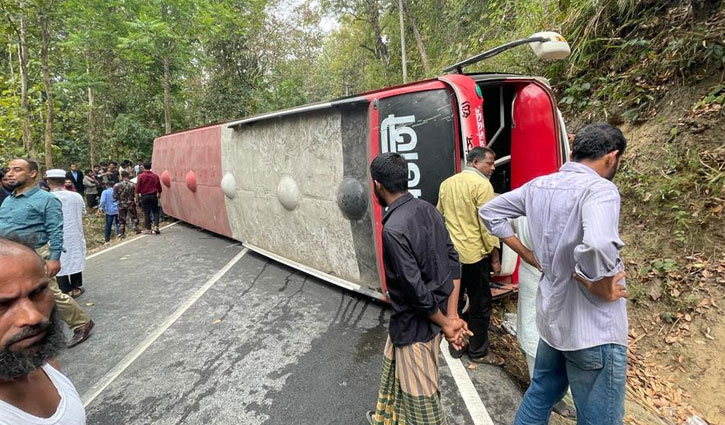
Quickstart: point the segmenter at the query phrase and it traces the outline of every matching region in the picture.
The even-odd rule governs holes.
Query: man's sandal
[[[497,366],[502,366],[505,362],[504,358],[491,352],[488,353],[488,354],[482,357],[475,358],[471,357],[471,362],[481,364],[487,364]]]

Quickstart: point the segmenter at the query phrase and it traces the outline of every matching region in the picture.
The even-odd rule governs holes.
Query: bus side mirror
[[[566,58],[571,52],[569,44],[559,33],[553,32],[540,32],[532,35],[530,38],[540,37],[549,39],[549,41],[535,42],[530,43],[531,48],[539,59],[548,60],[560,60]]]

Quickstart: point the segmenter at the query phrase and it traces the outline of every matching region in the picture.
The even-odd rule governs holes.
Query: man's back
[[[154,193],[161,192],[160,181],[158,176],[149,170],[145,170],[137,176],[136,192],[142,195],[145,194],[150,194]]]
[[[99,205],[99,210],[103,211],[106,214],[110,215],[114,215],[118,214],[118,203],[114,200],[113,195],[113,188],[109,187],[104,190],[101,195],[101,199]]]
[[[565,351],[582,349],[608,343],[627,345],[627,320],[625,299],[609,302],[598,299],[572,278],[572,273],[576,272],[591,281],[615,274],[620,269],[619,250],[623,244],[618,237],[618,223],[620,199],[616,186],[585,165],[569,161],[556,173],[535,179],[521,188],[492,201],[479,210],[481,217],[492,231],[500,236],[501,220],[490,220],[494,214],[504,211],[511,216],[527,215],[534,254],[543,270],[537,296],[537,324],[542,338],[552,347]]]
[[[388,290],[394,312],[390,324],[390,336],[396,347],[416,342],[425,342],[440,332],[440,328],[435,325],[422,310],[428,310],[428,315],[443,307],[453,288],[451,279],[459,277],[457,254],[449,238],[441,216],[431,204],[407,194],[397,200],[390,206],[383,219],[383,253]]]
[[[123,180],[115,185],[113,188],[113,197],[117,200],[119,208],[126,208],[130,207],[134,204],[135,188],[135,184],[129,181]]]
[[[437,209],[443,215],[448,232],[455,247],[459,254],[461,263],[470,264],[478,262],[498,245],[498,240],[489,234],[487,230],[481,225],[478,215],[478,208],[494,197],[493,187],[485,176],[473,168],[466,168],[462,172],[450,177],[443,182],[440,187]]]
[[[82,195],[76,192],[65,190],[59,190],[50,192],[61,201],[64,221],[64,232],[77,232],[83,235],[82,218],[84,214],[85,207]]]

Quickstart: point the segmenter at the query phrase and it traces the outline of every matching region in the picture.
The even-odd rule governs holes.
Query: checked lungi
[[[423,343],[416,343],[402,347],[395,347],[389,336],[385,346],[383,367],[375,412],[372,418],[372,425],[445,425],[446,421],[443,412],[440,399],[438,367],[440,344],[442,337],[440,333],[430,341]]]

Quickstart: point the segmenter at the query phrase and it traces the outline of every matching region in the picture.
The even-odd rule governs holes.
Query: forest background
[[[725,358],[725,321],[721,312],[725,283],[725,226],[722,216],[725,205],[725,123],[722,106],[725,101],[725,10],[720,0],[89,0],[0,0],[0,164],[15,156],[31,156],[47,167],[66,167],[74,160],[84,169],[101,161],[150,158],[153,139],[166,133],[402,83],[400,16],[402,12],[408,82],[437,76],[448,65],[501,44],[543,30],[558,30],[571,44],[572,56],[556,64],[537,61],[529,48],[518,48],[471,67],[467,71],[514,72],[547,77],[551,83],[571,132],[590,120],[606,120],[621,127],[631,142],[616,180],[622,194],[622,233],[630,294],[630,322],[629,423],[680,423],[695,414],[713,423],[725,423]],[[528,375],[511,361],[506,369],[525,386]],[[503,338],[498,344],[508,345],[516,356],[515,344]]]

